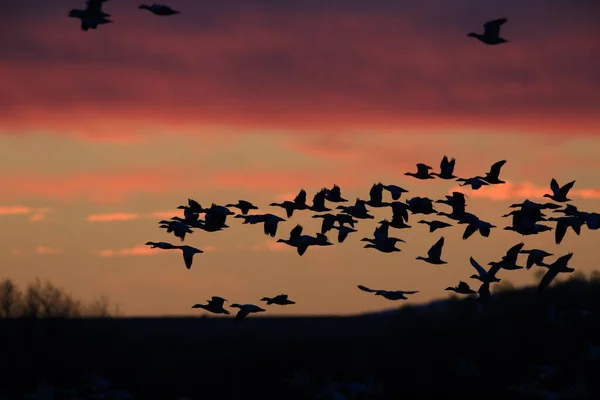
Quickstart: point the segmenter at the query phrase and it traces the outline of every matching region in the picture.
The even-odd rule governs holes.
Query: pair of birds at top
[[[86,0],[86,9],[73,9],[69,12],[68,17],[77,18],[81,20],[81,29],[85,31],[92,29],[96,29],[98,25],[112,23],[112,20],[108,19],[112,15],[103,11],[102,8],[103,3],[109,0]],[[150,5],[143,4],[138,7],[140,9],[145,9],[156,15],[165,16],[179,14],[180,12],[175,10],[168,6],[160,4],[154,3]]]

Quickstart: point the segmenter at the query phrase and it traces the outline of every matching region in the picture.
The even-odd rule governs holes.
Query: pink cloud
[[[293,248],[283,243],[279,243],[275,241],[271,240],[268,240],[263,243],[252,246],[252,250],[258,251],[262,251],[264,250],[276,252],[284,251],[288,251],[292,249],[294,249]]]
[[[159,254],[161,251],[164,252],[164,250],[158,249],[153,249],[147,246],[143,245],[137,245],[131,248],[111,249],[105,249],[98,252],[99,255],[103,257],[124,256],[146,256]]]
[[[128,221],[137,219],[140,217],[139,214],[134,213],[116,212],[115,213],[99,214],[93,214],[86,216],[86,220],[90,222],[105,222],[124,221]]]
[[[29,215],[28,220],[31,222],[37,222],[41,221],[46,220],[47,214],[54,212],[51,208],[34,208],[23,206],[0,206],[0,216],[7,215]]]
[[[48,246],[47,246],[40,245],[36,247],[35,252],[39,254],[48,255],[53,255],[61,253],[63,251],[60,249]]]
[[[24,215],[32,213],[32,209],[28,207],[22,206],[0,206],[0,216],[3,215]]]
[[[449,190],[449,193],[456,191],[464,192],[470,197],[484,198],[496,201],[514,199],[537,198],[543,198],[543,195],[552,193],[548,187],[537,186],[530,182],[520,182],[514,183],[507,180],[505,184],[484,186],[477,190],[471,190],[468,186],[463,187],[457,186]],[[600,189],[572,189],[569,193],[569,197],[591,199],[600,199]]]

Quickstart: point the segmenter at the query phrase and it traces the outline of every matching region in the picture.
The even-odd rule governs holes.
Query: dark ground
[[[51,383],[69,385],[86,373],[104,376],[134,394],[136,399],[175,399],[181,396],[222,399],[284,399],[307,398],[304,394],[293,391],[282,381],[301,366],[318,382],[328,377],[340,382],[348,380],[363,381],[370,375],[383,383],[388,394],[378,398],[400,399],[452,398],[471,399],[503,399],[520,398],[508,386],[517,386],[533,377],[532,367],[537,364],[552,364],[558,367],[559,374],[539,385],[545,389],[563,392],[572,384],[586,383],[587,394],[576,398],[600,398],[600,359],[594,360],[588,356],[587,345],[600,345],[600,283],[574,279],[550,289],[542,298],[537,298],[531,288],[494,294],[490,304],[482,305],[470,299],[441,301],[427,306],[407,306],[394,313],[354,317],[308,318],[250,318],[238,324],[231,319],[191,318],[14,319],[0,320],[0,386],[10,393],[34,388],[38,377],[45,373]],[[479,375],[464,374],[457,371],[459,357],[477,364]],[[558,321],[548,319],[548,309],[557,309]],[[599,314],[581,315],[582,308]]]

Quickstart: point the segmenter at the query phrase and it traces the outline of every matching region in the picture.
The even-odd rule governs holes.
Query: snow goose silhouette
[[[250,202],[243,200],[238,200],[238,202],[234,204],[229,204],[225,205],[225,207],[229,207],[236,208],[240,209],[243,215],[247,215],[250,210],[258,210],[259,208]]]
[[[386,190],[390,193],[393,200],[399,200],[401,197],[402,193],[406,193],[409,191],[405,189],[396,185],[383,185],[384,190]]]
[[[374,216],[369,214],[368,210],[366,209],[364,201],[357,198],[355,204],[351,206],[343,206],[341,205],[336,208],[340,209],[342,213],[348,214],[353,217],[359,219],[374,219]]]
[[[312,201],[312,205],[308,208],[309,210],[317,212],[322,212],[331,211],[331,209],[330,209],[325,206],[326,194],[327,189],[321,189],[320,191],[315,194]]]
[[[436,220],[430,221],[422,220],[418,222],[418,223],[427,225],[429,228],[429,232],[432,233],[439,229],[452,226],[451,224],[441,221]]]
[[[369,201],[363,201],[363,203],[372,207],[377,207],[375,208],[387,206],[390,204],[383,202],[383,194],[384,186],[381,182],[374,184],[370,190],[369,195]]]
[[[496,226],[488,222],[482,220],[475,216],[472,218],[466,218],[458,222],[458,224],[467,224],[467,227],[466,227],[462,237],[463,240],[467,240],[473,234],[478,231],[482,237],[489,237],[491,232],[491,228],[495,228]],[[465,215],[471,215],[473,214],[465,213]]]
[[[429,249],[427,257],[418,256],[415,260],[422,260],[428,263],[436,265],[446,264],[446,261],[441,260],[442,249],[444,244],[444,238],[443,236]]]
[[[484,30],[483,34],[480,34],[472,32],[467,34],[468,37],[473,37],[488,45],[496,45],[508,42],[509,41],[500,37],[500,29],[503,24],[507,22],[507,17],[498,19],[486,22],[483,26]]]
[[[456,160],[453,157],[450,161],[447,156],[444,156],[440,164],[440,173],[431,172],[431,175],[436,176],[441,179],[448,180],[456,179],[458,177],[453,175]]]
[[[502,281],[494,275],[500,270],[500,265],[495,265],[489,268],[488,272],[472,257],[470,257],[470,262],[472,266],[476,269],[477,273],[470,276],[471,279],[475,279],[480,281],[483,283],[488,283],[498,282]]]
[[[341,190],[339,186],[338,185],[334,185],[331,189],[326,189],[326,192],[325,197],[327,201],[336,203],[343,202],[347,202],[348,200],[343,198],[341,195]]]
[[[585,219],[580,217],[566,216],[564,217],[554,217],[548,218],[548,221],[552,221],[556,222],[555,237],[555,242],[557,245],[561,243],[563,239],[566,234],[568,228],[571,227],[574,232],[579,236],[581,232],[581,228],[585,223]]]
[[[286,214],[288,218],[292,217],[295,210],[304,210],[308,208],[308,205],[306,205],[306,197],[307,195],[305,190],[301,189],[297,196],[291,201],[286,200],[281,203],[270,203],[270,206],[280,207],[286,210]]]
[[[170,7],[166,5],[154,3],[150,5],[143,4],[138,7],[139,9],[143,9],[147,10],[156,15],[161,16],[168,16],[178,14],[181,12],[175,10]]]
[[[186,245],[182,245],[184,246],[173,246],[174,249],[178,249],[182,250],[184,262],[187,269],[191,269],[193,261],[193,257],[194,255],[199,253],[203,253],[203,251],[194,247]]]
[[[230,306],[230,307],[239,309],[238,313],[237,313],[234,321],[239,322],[246,318],[250,313],[258,313],[267,311],[258,306],[251,304],[239,304],[235,303]]]
[[[267,305],[275,304],[278,305],[286,305],[297,304],[293,301],[289,299],[287,294],[281,294],[271,298],[269,297],[264,297],[260,300],[266,302]]]
[[[268,213],[267,214],[247,215],[237,215],[233,218],[239,218],[244,219],[243,224],[248,224],[255,225],[253,224],[263,223],[264,231],[265,235],[275,237],[276,233],[277,233],[278,223],[286,220],[278,216]]]
[[[343,226],[333,226],[333,230],[334,229],[338,230],[338,243],[343,243],[350,233],[357,232],[357,230],[351,227],[341,225]]]
[[[479,190],[482,186],[489,185],[489,183],[478,177],[475,177],[471,178],[467,178],[469,179],[461,178],[456,179],[457,182],[461,182],[460,186],[462,187],[471,185],[472,190]]]
[[[459,294],[466,294],[464,295],[476,294],[477,292],[471,289],[467,283],[463,281],[459,281],[458,285],[454,287],[448,287],[444,290],[452,291]]]
[[[169,221],[165,220],[159,221],[160,227],[167,230],[167,233],[173,233],[177,237],[183,242],[185,239],[186,234],[193,234],[193,232],[188,225],[180,221],[174,219]]]
[[[334,228],[335,223],[339,220],[338,219],[336,215],[328,213],[325,214],[313,215],[312,218],[322,218],[323,220],[322,224],[321,225],[321,234],[325,234]]]
[[[426,197],[414,197],[407,200],[406,203],[410,212],[413,214],[423,214],[427,215],[437,213],[437,212],[433,207],[433,200]]]
[[[483,180],[490,184],[503,184],[506,182],[499,179],[499,177],[502,167],[506,164],[507,160],[502,160],[495,163],[490,167],[490,171],[486,173],[485,177],[477,176],[475,178]]]
[[[225,314],[229,316],[230,312],[224,308],[224,303],[228,301],[221,297],[216,296],[212,296],[211,300],[207,300],[207,304],[195,304],[190,308],[200,308],[205,310],[211,313],[218,314]]]
[[[417,166],[417,171],[416,173],[410,172],[406,172],[404,175],[413,177],[417,179],[424,180],[431,179],[435,179],[433,175],[429,172],[429,171],[433,168],[423,163],[419,163],[415,165]]]
[[[551,264],[545,264],[548,268],[548,270],[541,280],[538,286],[537,291],[538,294],[542,292],[557,276],[560,273],[571,273],[575,271],[573,268],[568,267],[568,263],[572,257],[574,253],[569,253],[565,255],[560,257]]]
[[[98,25],[114,22],[106,18],[111,16],[110,14],[106,13],[102,10],[103,3],[108,0],[87,0],[85,9],[71,9],[68,16],[72,18],[78,18],[81,22],[81,29],[86,32],[90,29],[96,29]]]
[[[574,185],[576,181],[572,181],[560,187],[557,181],[553,178],[550,184],[550,188],[553,194],[544,194],[543,197],[549,198],[556,202],[562,203],[570,201],[572,200],[566,197]]]
[[[183,209],[184,211],[184,222],[187,223],[193,223],[199,220],[199,213],[194,211],[195,210],[191,207],[183,205],[181,205],[176,208],[178,209]]]
[[[545,263],[543,262],[545,257],[552,256],[553,254],[540,249],[532,249],[528,250],[521,250],[520,253],[523,254],[528,254],[526,265],[527,270],[531,269],[533,265],[541,266]]]
[[[373,293],[376,295],[381,296],[386,299],[394,301],[397,300],[407,300],[406,295],[409,295],[419,293],[419,291],[406,291],[396,290],[392,291],[386,290],[379,290],[371,289],[362,285],[356,285],[359,289],[366,292]]]
[[[310,246],[324,246],[333,245],[330,243],[325,235],[319,233],[314,237],[306,235],[302,235],[303,227],[298,223],[290,232],[289,239],[278,239],[277,242],[286,244],[297,249],[298,255],[302,256]]]
[[[174,249],[176,247],[170,243],[166,242],[154,242],[148,241],[150,242],[146,242],[145,245],[150,246],[152,247],[150,248],[157,248],[161,249],[166,250]]]
[[[384,253],[400,252],[402,250],[396,247],[396,243],[403,240],[396,238],[389,237],[384,239],[376,239],[364,238],[360,240],[369,242],[369,244],[365,245],[364,248],[372,248]]]

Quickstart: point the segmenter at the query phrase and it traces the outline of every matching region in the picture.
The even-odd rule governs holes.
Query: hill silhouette
[[[595,376],[600,369],[600,274],[595,273],[588,279],[580,273],[553,286],[541,297],[535,295],[535,287],[515,289],[508,284],[496,291],[488,304],[470,298],[452,298],[423,305],[408,305],[386,312],[346,317],[256,317],[237,325],[231,318],[111,318],[22,316],[0,320],[1,385],[9,398],[19,398],[18,394],[33,390],[41,377],[57,387],[76,387],[84,375],[104,376],[138,398],[213,397],[223,399],[259,398],[266,399],[310,399],[328,381],[364,381],[371,376],[386,392],[359,398],[408,399],[441,398],[451,392],[453,397],[497,399],[520,398],[513,388],[537,380],[538,394],[542,389],[574,395],[566,398],[595,398],[600,388]],[[293,389],[284,381],[299,369],[305,370],[312,380],[309,388]],[[535,369],[541,368],[556,369],[541,379]]]

